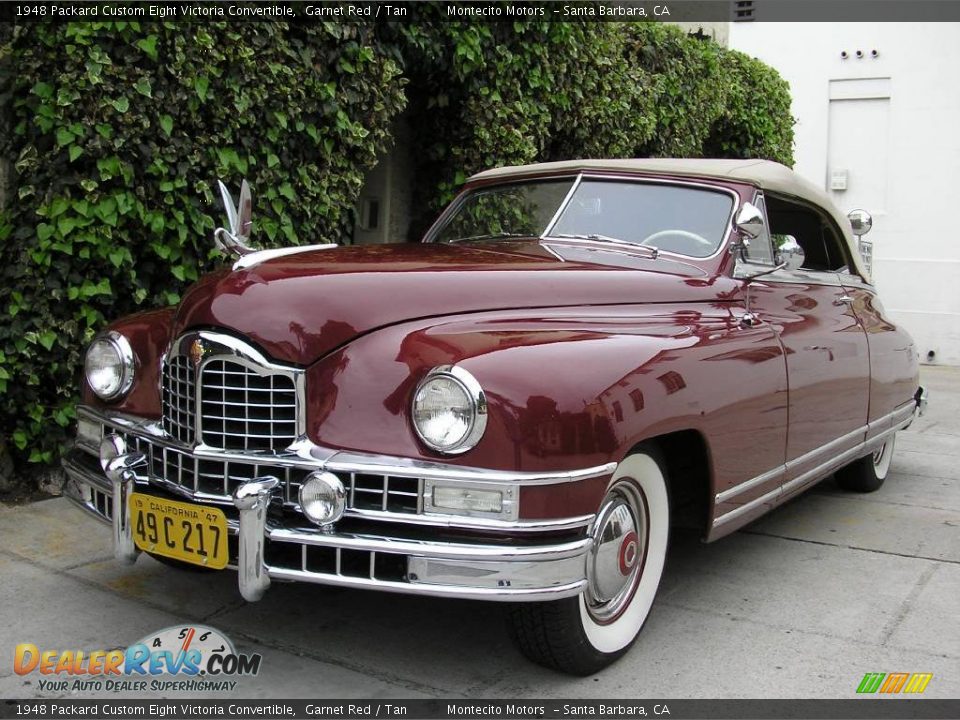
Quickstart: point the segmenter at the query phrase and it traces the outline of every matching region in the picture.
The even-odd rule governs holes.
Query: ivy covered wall
[[[258,239],[267,246],[343,239],[365,173],[389,147],[392,123],[406,110],[413,128],[411,153],[418,161],[414,206],[422,209],[415,222],[425,225],[470,173],[490,166],[579,157],[693,156],[762,157],[792,163],[792,123],[787,86],[769,67],[665,25],[610,23],[425,23],[418,25],[240,23],[230,24],[115,23],[21,25],[0,33],[0,155],[13,161],[8,202],[0,215],[0,452],[9,451],[21,465],[54,463],[74,413],[84,346],[109,319],[132,311],[176,302],[186,285],[217,262],[209,236],[222,214],[213,188],[217,177],[235,186],[246,176],[255,190]]]

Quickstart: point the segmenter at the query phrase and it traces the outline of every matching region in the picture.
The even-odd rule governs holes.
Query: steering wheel
[[[645,238],[641,241],[640,245],[651,245],[662,250],[671,250],[670,243],[664,243],[663,238],[673,237],[681,240],[680,247],[684,245],[683,240],[690,241],[701,247],[698,248],[711,253],[717,247],[715,243],[694,232],[678,229],[666,229],[654,233]],[[675,247],[672,250],[686,254],[691,254]]]

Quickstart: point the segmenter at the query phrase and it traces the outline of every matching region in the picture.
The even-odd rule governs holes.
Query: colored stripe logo
[[[933,673],[911,673],[897,672],[895,673],[866,673],[855,691],[859,694],[872,694],[876,693],[889,694],[907,693],[916,694],[923,693],[933,676]]]

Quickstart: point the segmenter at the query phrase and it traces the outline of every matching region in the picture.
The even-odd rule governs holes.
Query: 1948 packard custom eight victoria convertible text
[[[849,223],[820,191],[782,166],[759,160],[616,160],[564,162],[493,170],[474,176],[419,244],[335,248],[328,245],[249,252],[250,196],[246,187],[216,241],[239,258],[191,287],[179,305],[115,321],[89,346],[76,445],[66,459],[69,497],[112,527],[115,555],[132,563],[143,551],[169,563],[236,569],[242,597],[257,601],[274,581],[298,581],[435,596],[508,601],[514,637],[528,658],[568,672],[590,674],[626,652],[649,614],[662,575],[670,525],[693,525],[708,542],[730,533],[832,473],[847,490],[874,491],[887,475],[896,435],[925,404],[913,341],[886,316],[860,259]],[[870,216],[855,216],[862,232]]]

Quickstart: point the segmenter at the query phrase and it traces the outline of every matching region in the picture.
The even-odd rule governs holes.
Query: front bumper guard
[[[585,558],[594,540],[589,536],[561,542],[519,546],[402,539],[344,533],[328,533],[312,528],[290,528],[271,525],[266,511],[281,482],[276,477],[259,477],[237,486],[232,499],[239,512],[239,520],[228,521],[229,532],[238,538],[237,566],[239,591],[247,601],[261,600],[273,580],[307,582],[418,595],[500,601],[541,601],[576,596],[586,588]],[[63,463],[69,479],[64,494],[100,520],[112,524],[114,554],[125,562],[134,562],[140,554],[133,541],[128,502],[130,495],[138,485],[148,490],[150,485],[135,473],[143,460],[139,453],[130,453],[114,458],[103,466],[110,481],[69,456]],[[300,563],[276,565],[267,561],[268,542],[299,549]],[[400,577],[385,579],[377,574],[377,555],[405,559],[407,571]],[[313,548],[321,549],[333,557],[331,569],[321,571],[311,566],[310,557]],[[358,555],[369,559],[369,572],[362,574],[344,572],[348,555],[355,561]]]

